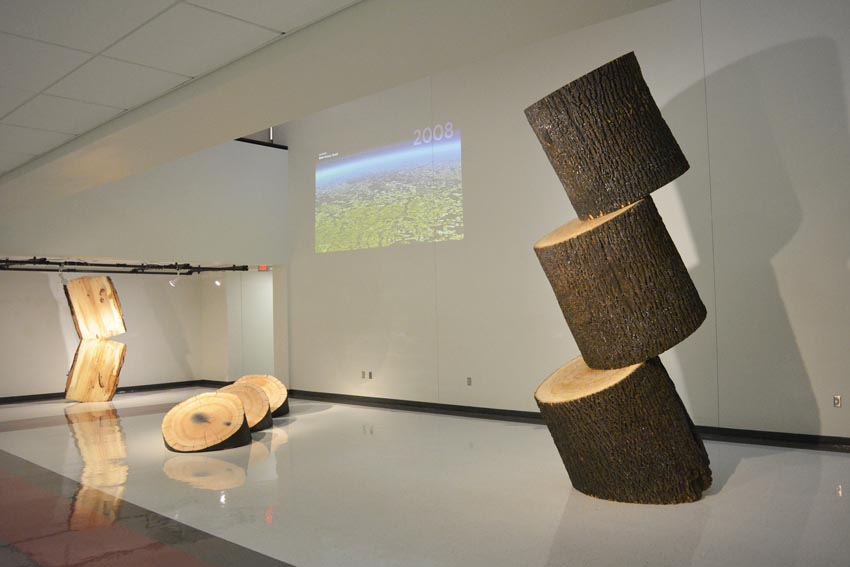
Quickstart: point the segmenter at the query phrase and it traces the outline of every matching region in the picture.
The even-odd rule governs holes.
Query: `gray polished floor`
[[[0,449],[145,509],[299,567],[338,566],[633,566],[850,566],[850,454],[708,442],[715,483],[702,501],[690,505],[662,506],[625,505],[596,500],[573,491],[544,426],[293,400],[289,417],[275,420],[275,428],[256,434],[252,446],[211,453],[179,456],[164,449],[159,426],[167,406],[201,390],[186,389],[155,393],[119,395],[111,405],[90,406],[100,425],[93,428],[84,408],[63,401],[0,407]],[[102,481],[120,467],[119,481]]]

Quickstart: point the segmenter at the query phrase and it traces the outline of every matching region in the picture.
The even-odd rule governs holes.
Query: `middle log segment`
[[[647,198],[606,216],[587,221],[576,219],[549,234],[535,244],[534,249],[552,287],[569,327],[588,366],[603,369],[619,368],[647,360],[673,347],[695,331],[706,317],[706,310],[651,198]]]

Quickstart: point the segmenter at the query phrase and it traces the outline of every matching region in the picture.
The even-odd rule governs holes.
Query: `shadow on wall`
[[[850,210],[850,195],[846,188],[835,188],[835,181],[850,178],[850,144],[839,62],[835,43],[821,38],[793,42],[757,53],[707,76],[714,250],[709,239],[697,239],[699,256],[715,258],[718,349],[719,426],[821,434],[821,420],[806,362],[825,356],[839,360],[846,355],[846,334],[834,331],[846,327],[847,291],[850,287],[850,275],[845,267],[850,253],[850,231],[846,227],[846,215]],[[673,125],[694,107],[693,98],[702,98],[704,86],[701,81],[680,94],[661,110]],[[684,206],[690,221],[704,215],[694,179],[685,175],[678,181]],[[699,354],[688,350],[686,341],[680,351],[685,384]],[[702,263],[691,272],[699,280],[710,267]],[[792,322],[809,339],[803,351]],[[807,315],[813,312],[822,314],[825,325]]]

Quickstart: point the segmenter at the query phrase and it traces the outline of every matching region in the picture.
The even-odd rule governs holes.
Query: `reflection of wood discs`
[[[249,382],[236,383],[220,388],[219,391],[234,394],[238,396],[242,402],[249,428],[253,431],[259,431],[270,427],[273,425],[269,399],[265,392],[261,387]]]
[[[124,436],[117,411],[111,403],[92,403],[70,406],[64,410],[66,420],[71,431],[83,462],[83,468],[80,479],[84,485],[100,488],[111,486],[121,486],[126,482],[128,474],[128,466],[125,461],[127,452]]]
[[[163,471],[169,478],[186,483],[195,488],[210,490],[223,490],[235,488],[245,484],[246,472],[244,468],[226,461],[206,456],[185,455],[173,457],[164,464]]]
[[[194,396],[175,406],[165,416],[162,423],[162,431],[165,444],[168,449],[177,452],[196,452],[225,449],[242,446],[251,442],[251,434],[240,398],[234,394],[221,392],[208,392]]]
[[[272,417],[279,417],[289,413],[288,393],[286,387],[282,382],[273,376],[252,374],[243,376],[235,383],[242,383],[247,382],[261,387],[266,393],[269,399]]]
[[[535,396],[543,418],[555,442],[574,487],[585,494],[614,501],[661,504],[697,501],[712,482],[707,453],[664,367],[657,357],[625,368],[610,370],[597,370],[588,367],[582,358],[578,357],[557,370],[538,387]]]

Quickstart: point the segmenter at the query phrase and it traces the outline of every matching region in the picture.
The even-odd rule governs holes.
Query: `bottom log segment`
[[[543,418],[554,440],[574,487],[585,494],[612,501],[654,504],[672,504],[698,500],[712,482],[707,453],[666,371],[658,358],[624,368],[611,370],[590,369],[579,356],[556,371],[538,387],[535,396]]]
[[[106,402],[112,399],[117,389],[118,379],[123,363],[126,349],[126,345],[119,342],[102,339],[82,339],[79,345],[66,381],[65,398],[70,401],[89,402]]]
[[[192,397],[174,406],[165,416],[162,423],[162,434],[167,449],[177,452],[197,452],[217,450],[237,447],[249,444],[252,440],[250,430],[240,398],[234,394],[222,392],[207,392]]]

